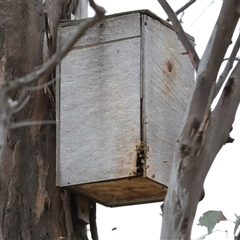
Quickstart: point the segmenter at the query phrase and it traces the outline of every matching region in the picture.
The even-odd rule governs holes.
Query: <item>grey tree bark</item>
[[[49,70],[64,57],[76,40],[91,26],[104,16],[104,10],[95,5],[94,0],[89,0],[91,4],[99,14],[80,29],[78,35],[71,41],[68,47],[45,64],[42,63],[52,56],[56,49],[56,36],[59,19],[68,17],[76,8],[77,1],[66,0],[62,1],[51,0],[41,1],[43,0],[31,1],[26,0],[18,1],[7,1],[0,1],[0,91],[0,153],[2,153],[0,164],[0,235],[1,239],[87,239],[86,226],[78,219],[76,197],[73,193],[62,190],[55,185],[56,162],[55,149],[55,125],[40,124],[18,128],[7,131],[7,142],[4,138],[9,119],[13,122],[20,122],[26,119],[43,123],[45,119],[50,120],[55,118],[54,86],[47,86],[43,88],[39,88],[35,91],[18,91],[38,79],[38,86],[55,77],[55,69]],[[23,98],[26,94],[30,95],[31,100],[18,113],[11,112],[10,92],[13,100]],[[47,49],[43,47],[45,40],[47,44]],[[38,65],[43,67],[35,70]]]
[[[214,110],[210,109],[213,102],[217,75],[227,49],[231,43],[231,39],[240,15],[240,1],[230,1],[224,0],[220,14],[203,56],[197,68],[196,85],[190,103],[189,109],[186,116],[186,121],[176,144],[168,191],[163,207],[163,217],[161,239],[190,239],[192,226],[198,203],[204,196],[203,184],[207,174],[217,154],[224,144],[231,141],[229,136],[238,106],[240,99],[240,64],[238,63],[228,79],[220,98]],[[174,26],[176,18],[169,9],[169,6],[166,0],[161,0],[160,3],[167,13]],[[186,49],[189,54],[192,60],[190,49]]]

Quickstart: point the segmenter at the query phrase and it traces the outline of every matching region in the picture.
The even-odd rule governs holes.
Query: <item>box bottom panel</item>
[[[167,189],[165,185],[158,183],[146,177],[133,177],[127,178],[120,179],[101,182],[70,186],[66,188],[82,195],[92,199],[106,206],[111,207],[124,206],[128,205],[148,203],[160,201],[163,201],[166,195]]]

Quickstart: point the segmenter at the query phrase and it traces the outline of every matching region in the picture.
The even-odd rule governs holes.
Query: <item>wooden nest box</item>
[[[79,193],[107,206],[119,206],[160,201],[164,199],[167,189],[174,147],[183,122],[183,118],[193,85],[194,72],[188,56],[171,25],[146,10],[142,10],[107,16],[104,21],[90,29],[83,38],[79,39],[75,46],[61,63],[58,69],[57,94],[57,185]],[[77,21],[68,21],[61,24],[58,34],[58,48],[62,48],[75,32],[79,24],[85,23],[86,19]]]

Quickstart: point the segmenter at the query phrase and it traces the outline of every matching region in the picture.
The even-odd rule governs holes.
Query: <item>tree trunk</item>
[[[77,216],[77,207],[74,194],[71,194],[56,187],[55,180],[56,166],[55,144],[56,140],[55,125],[35,125],[9,130],[0,168],[0,239],[22,239],[26,240],[31,239],[87,239],[85,225],[81,223]],[[15,1],[6,1],[0,1],[0,85],[6,75],[11,82],[15,77],[19,77],[31,72],[37,66],[41,65],[46,57],[46,51],[44,51],[44,37],[47,36],[47,51],[49,56],[54,52],[56,45],[56,31],[59,18],[65,17],[68,12],[69,4],[67,0],[63,1],[46,1],[44,6],[42,0],[32,1],[27,0]],[[12,121],[15,122],[26,120],[38,121],[55,119],[54,87],[50,86],[27,93],[31,98],[27,105],[19,112],[13,115]],[[54,71],[52,71],[51,76],[39,79],[39,85],[54,77]],[[22,96],[26,93],[15,93],[14,99]]]
[[[220,98],[215,108],[211,109],[215,89],[215,83],[219,70],[228,47],[231,43],[232,36],[240,16],[240,2],[224,0],[221,11],[205,51],[197,69],[196,84],[191,100],[185,123],[176,145],[174,155],[167,195],[164,202],[161,239],[191,239],[191,234],[192,226],[198,203],[204,196],[203,185],[207,174],[216,156],[225,143],[229,142],[229,136],[238,106],[240,99],[240,63],[238,63],[229,78],[224,88]]]

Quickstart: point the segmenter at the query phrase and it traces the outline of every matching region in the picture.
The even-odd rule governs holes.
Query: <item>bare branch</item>
[[[103,19],[105,15],[105,10],[101,7],[96,4],[95,4],[94,0],[89,0],[90,6],[94,9],[96,13],[94,17],[85,21],[82,25],[80,25],[76,33],[70,41],[66,44],[62,50],[57,52],[46,62],[38,69],[27,75],[10,82],[5,82],[5,86],[6,86],[9,93],[20,89],[29,85],[44,75],[50,72],[52,68],[54,68],[67,54],[72,48],[79,38],[83,36],[87,30],[95,25],[95,24]]]
[[[212,104],[214,94],[215,82],[218,72],[229,45],[231,44],[231,39],[240,15],[240,14],[237,10],[238,7],[240,7],[240,2],[230,1],[224,0],[222,8],[215,26],[198,68],[196,79],[197,84],[192,97],[191,101],[191,105],[189,111],[189,117],[185,125],[187,129],[185,129],[185,137],[189,138],[188,134],[189,128],[193,123],[194,119],[197,119],[197,122],[204,125],[204,120],[209,113],[211,104]],[[230,16],[227,20],[225,16]],[[199,126],[197,129],[200,130]]]
[[[221,147],[227,140],[233,119],[232,116],[226,126],[228,133],[222,132],[219,136],[213,134],[212,129],[218,116],[221,120],[221,124],[218,125],[219,129],[214,130],[219,131],[225,123],[226,118],[222,116],[227,113],[222,110],[217,115],[218,106],[212,115],[210,108],[213,98],[215,83],[217,75],[223,59],[228,47],[231,43],[232,36],[240,15],[240,2],[224,0],[221,11],[205,51],[198,68],[196,86],[191,99],[189,108],[184,126],[179,137],[177,145],[175,149],[167,195],[164,202],[163,217],[161,239],[190,239],[192,226],[197,206],[201,198],[203,191],[203,184],[210,167],[217,153]],[[240,104],[238,99],[232,95],[240,97],[240,91],[232,94],[233,88],[237,86],[237,77],[226,85],[225,97],[218,103],[232,108],[235,112],[236,104]],[[230,93],[228,98],[226,93]],[[234,106],[230,107],[230,103]]]
[[[239,61],[231,74],[224,88],[220,98],[217,105],[214,110],[211,114],[211,120],[209,124],[209,131],[208,135],[206,139],[206,144],[204,154],[208,154],[208,161],[204,160],[203,161],[204,168],[207,168],[206,174],[212,163],[215,157],[221,148],[226,142],[229,138],[229,134],[232,129],[232,125],[234,121],[236,112],[239,105],[240,99],[240,63]]]
[[[46,62],[37,70],[23,77],[15,79],[14,81],[4,81],[0,88],[0,149],[0,161],[3,149],[3,148],[7,133],[7,130],[9,126],[13,128],[31,125],[36,124],[55,124],[55,121],[51,121],[29,122],[18,123],[13,125],[10,124],[10,119],[12,115],[13,108],[8,101],[9,101],[10,95],[13,92],[28,86],[38,79],[44,75],[49,73],[66,55],[71,49],[79,38],[83,36],[87,30],[95,25],[95,24],[103,19],[105,15],[105,9],[95,4],[94,0],[89,0],[90,6],[94,9],[96,13],[94,17],[90,19],[84,21],[84,23],[80,25],[76,33],[73,37],[65,46],[62,51],[57,52]]]
[[[26,121],[14,123],[10,123],[9,126],[9,128],[13,129],[16,128],[28,126],[39,125],[54,124],[56,124],[56,121],[54,120],[46,120],[42,121]]]
[[[197,1],[195,0],[191,0],[183,6],[174,13],[177,15],[184,11],[194,3]],[[170,21],[169,17],[168,19],[167,17],[166,21]]]
[[[235,57],[234,61],[240,61],[240,57],[238,56],[239,57]],[[229,60],[229,58],[224,58],[223,61]]]
[[[21,104],[17,104],[19,105],[13,109],[12,113],[16,113],[22,110],[26,104],[27,104],[31,97],[28,95]]]
[[[174,29],[177,34],[179,38],[186,50],[192,63],[194,68],[197,70],[199,63],[199,58],[196,51],[195,51],[194,47],[187,36],[182,27],[176,15],[166,0],[158,0],[158,1],[164,10],[167,14],[169,18],[173,25]]]
[[[45,88],[53,84],[56,80],[54,77],[52,80],[45,83],[39,86],[28,87],[24,88],[28,91],[34,91],[38,90],[42,88]]]
[[[214,98],[215,98],[225,81],[231,69],[232,69],[233,64],[234,60],[235,62],[236,56],[240,47],[240,32],[238,36],[238,37],[233,49],[226,65],[224,70],[219,77],[217,82],[216,85],[214,92]]]
[[[13,110],[15,109],[18,108],[22,101],[23,102],[25,98],[25,91],[21,91],[19,95],[17,100],[14,100],[8,96],[6,96],[9,105],[12,111]],[[2,91],[4,92],[5,95],[6,93],[6,91]]]

